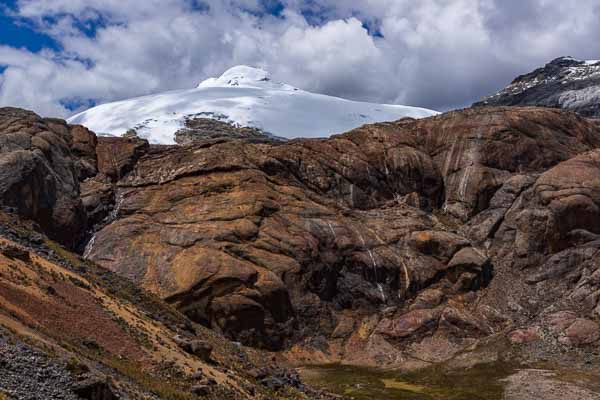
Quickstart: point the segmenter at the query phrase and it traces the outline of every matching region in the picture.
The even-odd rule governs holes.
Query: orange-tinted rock
[[[382,147],[396,147],[400,149],[404,145],[430,157],[443,179],[444,189],[444,209],[450,214],[464,220],[487,208],[494,193],[508,179],[516,173],[542,172],[551,167],[576,155],[599,146],[598,126],[571,113],[540,108],[514,108],[469,109],[451,112],[427,119],[402,121],[390,124],[380,124],[358,129],[345,135],[354,142],[362,141],[366,135],[373,135],[373,141],[366,149],[373,151]],[[431,189],[436,185],[425,185]],[[421,189],[419,193],[428,191]]]
[[[118,180],[131,170],[140,156],[147,150],[149,146],[147,141],[136,137],[132,138],[110,137],[99,137],[96,151],[98,162],[98,169],[100,173],[109,177],[114,180]]]
[[[492,330],[485,319],[476,312],[472,312],[467,307],[449,306],[441,312],[439,323],[441,328],[447,330],[452,334],[458,336],[477,336],[491,334]]]

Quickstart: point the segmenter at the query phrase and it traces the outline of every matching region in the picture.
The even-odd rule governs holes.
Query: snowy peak
[[[174,144],[178,135],[188,135],[187,126],[189,121],[208,119],[217,120],[238,128],[251,128],[266,134],[290,139],[302,137],[326,137],[332,134],[342,133],[369,123],[397,120],[406,117],[420,118],[436,115],[436,111],[408,106],[380,104],[352,101],[336,97],[308,92],[283,83],[273,82],[267,70],[241,65],[228,70],[219,77],[207,79],[192,89],[167,92],[100,105],[69,118],[69,123],[84,125],[97,133],[120,136],[132,128],[141,137],[158,144]]]
[[[225,72],[218,78],[209,78],[199,84],[197,88],[224,87],[260,87],[281,86],[284,84],[272,84],[270,73],[262,69],[243,65],[239,65],[231,68]]]

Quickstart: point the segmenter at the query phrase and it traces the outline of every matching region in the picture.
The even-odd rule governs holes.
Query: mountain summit
[[[488,96],[473,106],[538,106],[571,109],[586,117],[600,118],[600,60],[579,60],[572,57],[560,57],[547,64],[543,67],[518,77],[507,87],[494,95]]]
[[[72,117],[68,121],[73,124],[82,124],[99,133],[119,136],[132,129],[152,143],[165,144],[175,143],[175,133],[186,126],[187,121],[199,118],[211,118],[238,126],[254,128],[267,133],[287,138],[310,137],[325,137],[332,134],[341,133],[368,123],[396,120],[405,117],[420,118],[435,115],[436,111],[420,108],[397,105],[389,105],[352,101],[341,98],[307,92],[287,84],[273,81],[267,71],[247,66],[235,66],[217,78],[210,78],[202,82],[194,89],[171,91],[97,106]]]
[[[243,65],[239,65],[231,68],[225,72],[218,78],[209,78],[199,84],[197,88],[220,87],[258,87],[273,86],[281,88],[288,85],[280,84],[272,84],[270,73],[262,69]]]

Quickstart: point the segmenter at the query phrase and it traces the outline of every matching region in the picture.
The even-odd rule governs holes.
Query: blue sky
[[[12,17],[10,14],[15,11],[16,5],[16,0],[2,0],[4,7],[0,8],[0,44],[19,48],[24,47],[31,51],[36,52],[44,48],[50,48],[56,50],[60,48],[59,44],[49,36],[36,30],[27,20],[22,20]]]
[[[516,76],[564,54],[586,59],[600,59],[600,1],[580,0],[576,2],[551,2],[540,0],[275,0],[0,0],[0,106],[10,105],[32,109],[40,114],[64,117],[96,104],[168,90],[194,87],[198,82],[238,64],[257,66],[269,70],[274,78],[311,91],[359,100],[420,106],[440,110],[462,107],[505,86]]]

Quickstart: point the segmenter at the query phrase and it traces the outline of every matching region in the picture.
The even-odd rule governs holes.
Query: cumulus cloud
[[[26,107],[45,115],[66,116],[89,105],[172,89],[190,88],[209,76],[216,76],[235,64],[257,65],[271,71],[275,78],[309,90],[359,100],[415,105],[442,110],[464,106],[504,86],[514,77],[561,55],[570,55],[582,58],[600,58],[600,6],[596,0],[561,2],[539,0],[303,0],[20,0],[12,12],[14,18],[53,38],[58,47],[37,52],[0,45],[0,66],[6,67],[0,75],[0,104]]]

